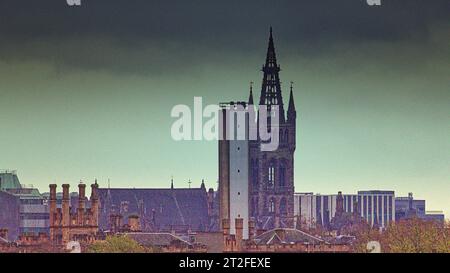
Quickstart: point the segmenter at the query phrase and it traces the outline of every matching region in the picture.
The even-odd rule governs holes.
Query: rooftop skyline
[[[207,187],[217,187],[217,141],[173,141],[170,135],[172,107],[178,103],[193,107],[193,96],[202,96],[205,104],[216,104],[222,101],[248,98],[249,81],[255,82],[253,92],[256,101],[259,97],[262,76],[261,67],[265,59],[269,27],[273,29],[285,106],[289,97],[289,82],[293,80],[297,117],[297,149],[295,155],[295,188],[297,192],[333,193],[375,189],[396,191],[396,196],[405,196],[412,191],[417,199],[426,199],[429,210],[443,210],[448,218],[450,213],[450,161],[449,122],[450,26],[449,1],[384,1],[380,7],[370,7],[363,1],[278,1],[231,1],[218,3],[178,1],[136,1],[126,4],[122,1],[84,1],[81,7],[71,8],[62,1],[31,2],[25,8],[15,2],[0,0],[0,158],[0,169],[16,169],[22,184],[32,184],[45,193],[50,183],[71,183],[73,190],[80,179],[89,185],[96,177],[101,187],[106,187],[109,179],[112,187],[169,187],[173,175],[175,187],[187,187],[190,178],[193,187],[199,187],[203,178]]]

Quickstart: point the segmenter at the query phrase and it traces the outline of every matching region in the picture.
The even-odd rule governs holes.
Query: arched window
[[[284,187],[286,184],[285,177],[286,179],[286,169],[285,164],[281,164],[279,168],[279,185],[280,187]]]
[[[287,205],[286,198],[282,198],[280,201],[280,214],[283,215],[287,215]]]
[[[273,187],[275,182],[275,165],[272,163],[271,163],[268,170],[268,185],[269,187]]]
[[[269,201],[268,207],[269,211],[269,213],[275,213],[275,199],[273,198],[272,197]]]

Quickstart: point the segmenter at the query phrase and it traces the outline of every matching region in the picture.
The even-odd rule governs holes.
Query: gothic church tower
[[[277,62],[273,36],[271,27],[270,32],[266,61],[262,69],[263,75],[259,105],[263,105],[270,109],[275,104],[279,110],[279,147],[274,151],[261,151],[261,139],[250,141],[249,146],[249,204],[250,216],[255,218],[258,229],[266,230],[278,227],[294,227],[294,154],[296,146],[296,113],[291,82],[287,114],[285,111],[282,95],[281,84],[279,73],[281,69]],[[249,104],[253,104],[253,93],[250,89]],[[260,122],[256,122],[258,127]]]

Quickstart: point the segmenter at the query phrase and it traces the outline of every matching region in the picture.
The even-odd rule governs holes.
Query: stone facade
[[[296,229],[286,228],[278,228],[270,230],[258,235],[249,234],[249,240],[243,240],[242,219],[235,219],[236,233],[234,234],[230,234],[229,229],[230,224],[228,219],[225,219],[222,224],[223,228],[223,252],[230,253],[236,252],[241,253],[265,253],[269,252],[284,253],[288,252],[299,253],[310,253],[314,252],[323,253],[333,253],[342,252],[346,253],[351,252],[351,243],[347,242],[341,243],[334,239],[326,240],[312,235]],[[250,222],[248,226],[254,226]]]
[[[296,146],[296,113],[291,84],[289,103],[287,114],[287,118],[284,109],[280,79],[279,75],[280,67],[277,62],[273,38],[271,29],[270,34],[266,62],[262,70],[264,74],[263,78],[259,106],[264,105],[270,108],[277,105],[279,112],[279,147],[274,151],[262,151],[261,146],[262,142],[258,136],[258,141],[250,141],[250,215],[256,219],[257,228],[266,230],[278,227],[293,227],[294,223],[294,154]],[[259,118],[256,126],[260,126],[260,122]],[[253,101],[252,93],[249,100]]]
[[[97,181],[91,187],[90,208],[86,208],[87,199],[85,195],[85,189],[86,185],[81,183],[78,186],[79,190],[78,201],[78,206],[76,211],[72,211],[70,204],[69,188],[69,184],[62,184],[63,192],[61,208],[57,208],[56,190],[57,184],[50,184],[49,210],[50,228],[50,239],[54,245],[65,245],[70,241],[78,241],[84,243],[90,243],[95,241],[98,233],[98,219],[99,207],[97,191],[98,187]]]
[[[294,227],[294,154],[296,147],[296,112],[291,83],[288,108],[286,113],[282,96],[281,83],[279,75],[280,67],[277,62],[273,37],[271,29],[269,40],[266,61],[262,69],[263,76],[259,106],[256,114],[257,120],[249,119],[249,130],[256,128],[258,132],[256,139],[249,139],[248,189],[249,187],[248,205],[249,217],[254,217],[257,229],[266,230],[278,227]],[[220,204],[220,220],[229,218],[230,203],[236,200],[230,200],[229,186],[230,182],[229,157],[229,140],[219,140],[219,182]],[[272,124],[270,130],[278,129],[279,133],[279,144],[276,150],[268,151],[261,147],[266,144],[262,139],[260,133],[265,129],[260,129],[262,118],[267,118],[260,113],[261,107],[265,107],[269,111],[278,108],[279,122]],[[247,105],[250,111],[254,108],[253,91],[252,85]],[[269,115],[268,120],[272,119]]]

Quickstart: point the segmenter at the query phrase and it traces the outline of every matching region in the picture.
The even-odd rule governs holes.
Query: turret
[[[98,226],[99,209],[98,194],[98,187],[97,179],[96,179],[94,184],[91,185],[91,198],[90,196],[91,203],[92,221],[92,225],[94,226]]]
[[[78,203],[77,224],[80,226],[82,226],[84,222],[85,203],[85,191],[86,185],[82,183],[81,182],[78,186],[79,190]]]
[[[340,192],[339,190],[338,195],[336,201],[336,209],[335,216],[337,217],[341,217],[344,211],[344,202],[342,194],[341,190]]]
[[[250,105],[254,105],[253,92],[253,82],[250,82],[250,89],[248,103]]]
[[[236,245],[236,249],[238,252],[242,250],[243,238],[243,219],[241,218],[236,218],[235,221],[235,231]]]
[[[201,188],[202,189],[206,190],[205,183],[204,184],[204,179],[202,179]]]
[[[287,115],[287,122],[295,125],[296,117],[296,112],[294,100],[293,91],[293,82],[291,82],[290,91],[290,95],[288,108]]]

